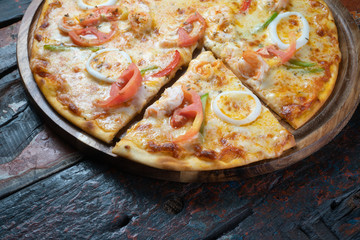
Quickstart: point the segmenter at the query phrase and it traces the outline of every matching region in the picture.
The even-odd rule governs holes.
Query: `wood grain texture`
[[[125,173],[104,163],[100,157],[93,156],[93,162],[88,159],[65,170],[33,184],[7,197],[0,197],[0,239],[168,239],[320,239],[328,240],[337,239],[360,240],[360,160],[360,108],[358,108],[349,122],[337,137],[317,152],[307,158],[284,170],[248,179],[223,183],[186,184],[155,180]],[[3,102],[2,94],[20,83],[17,69],[12,69],[0,77],[0,138],[7,129],[3,131],[5,125],[19,119]],[[0,139],[0,153],[3,157],[8,150],[4,150],[4,139]],[[18,146],[19,142],[13,142],[18,153],[22,151],[23,145]],[[28,115],[13,127],[23,126],[21,121],[26,122]],[[33,109],[22,106],[17,111]],[[14,87],[18,91],[24,98],[24,92]],[[33,136],[28,134],[27,141],[31,140]],[[1,116],[7,117],[1,121]],[[18,135],[15,131],[10,134]],[[10,111],[5,114],[3,110]]]
[[[0,20],[0,27],[4,27],[9,25],[20,20],[24,14],[25,11],[31,2],[31,0],[11,0],[9,1],[0,1],[0,7],[1,11]]]
[[[81,239],[89,238],[95,239],[232,239],[358,239],[360,233],[359,208],[360,177],[358,155],[360,147],[360,109],[358,109],[353,118],[340,134],[329,144],[310,157],[284,170],[248,179],[223,183],[196,183],[186,184],[155,180],[124,173],[102,163],[98,159],[83,162],[32,185],[0,201],[0,235],[6,239],[44,238]],[[179,201],[182,206],[179,211],[169,211],[168,206],[178,207]]]
[[[13,42],[16,42],[19,29],[20,25],[20,22],[17,22],[7,27],[3,28],[0,29],[0,48],[4,47],[4,46],[8,45]]]
[[[50,129],[46,128],[35,136],[22,152],[14,159],[6,163],[0,164],[0,198],[5,196],[25,186],[35,182],[51,174],[76,163],[82,158],[82,155],[63,142],[54,135]]]
[[[42,130],[43,123],[36,113],[31,108],[26,97],[24,88],[22,87],[19,74],[17,70],[14,70],[0,79],[0,157],[0,165],[10,161],[15,157],[27,146],[34,136]]]
[[[81,149],[86,152],[96,153],[111,162],[122,165],[127,170],[132,172],[135,168],[135,173],[157,178],[175,181],[187,182],[198,181],[220,181],[233,180],[239,178],[250,177],[275,171],[291,165],[301,160],[315,152],[326,144],[337,135],[350,119],[359,102],[360,85],[358,68],[359,64],[360,48],[360,33],[350,14],[338,1],[332,0],[327,1],[334,15],[339,31],[339,38],[342,57],[338,79],[331,97],[318,114],[300,129],[293,131],[296,139],[297,146],[287,152],[281,157],[238,168],[214,171],[190,172],[180,172],[160,170],[148,167],[143,167],[142,170],[137,170],[139,165],[134,163],[134,168],[131,161],[114,156],[110,151],[111,147],[98,141],[72,125],[57,114],[47,103],[38,89],[30,71],[28,57],[29,59],[28,51],[31,44],[33,27],[37,19],[37,15],[41,0],[34,0],[25,14],[22,24],[20,28],[18,46],[18,61],[21,75],[27,90],[31,98],[40,110],[53,124],[59,131],[59,133]]]
[[[15,42],[1,48],[0,49],[0,74],[2,74],[7,70],[12,69],[14,70],[16,66],[17,62],[16,61],[16,44]]]
[[[73,150],[69,151],[70,147],[64,142],[59,139],[48,129],[43,128],[44,124],[43,121],[29,105],[16,65],[15,48],[17,37],[17,32],[21,23],[16,23],[7,27],[0,29],[0,51],[2,54],[0,57],[0,135],[0,198],[5,196],[53,173],[78,162],[81,157],[79,153]]]

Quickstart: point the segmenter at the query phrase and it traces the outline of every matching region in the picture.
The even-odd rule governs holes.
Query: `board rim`
[[[341,75],[343,85],[339,86],[339,78],[335,87],[339,91],[339,87],[344,87],[348,92],[347,98],[343,101],[341,101],[344,97],[334,100],[340,100],[342,104],[336,107],[337,111],[331,115],[331,119],[324,119],[324,111],[331,111],[328,104],[335,104],[333,101],[334,95],[340,97],[333,92],[330,97],[316,115],[316,116],[298,130],[293,130],[297,142],[306,141],[308,136],[306,133],[310,125],[319,121],[324,123],[318,128],[325,128],[327,131],[318,133],[313,131],[309,134],[317,135],[314,141],[300,149],[294,148],[285,152],[285,154],[277,158],[257,162],[252,164],[234,168],[217,170],[199,171],[175,171],[159,169],[148,166],[117,156],[111,152],[111,146],[96,139],[75,126],[58,114],[48,103],[37,86],[30,69],[29,60],[29,42],[31,42],[31,32],[39,8],[41,7],[43,0],[34,0],[29,6],[25,13],[20,26],[17,44],[17,58],[20,74],[24,87],[29,98],[41,115],[45,117],[53,130],[64,138],[82,152],[90,156],[100,157],[101,159],[116,165],[125,171],[144,176],[159,179],[180,182],[216,182],[242,179],[270,173],[290,166],[304,159],[314,153],[327,144],[342,130],[351,118],[359,103],[360,99],[360,85],[359,81],[360,72],[355,68],[359,66],[360,58],[360,44],[356,44],[355,40],[360,41],[360,32],[354,20],[348,11],[340,2],[333,0],[329,0],[325,1],[333,13],[337,26],[339,34],[347,44],[351,43],[356,46],[352,52],[342,52],[343,57],[342,59],[346,59],[346,66],[342,60],[340,67],[346,67],[346,70],[340,69],[338,77]],[[344,80],[348,80],[352,85],[344,86]],[[340,46],[345,45],[344,41]],[[339,111],[346,108],[346,111]]]

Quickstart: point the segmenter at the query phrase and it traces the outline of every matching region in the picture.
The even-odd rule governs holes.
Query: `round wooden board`
[[[352,17],[344,6],[338,0],[325,0],[333,13],[338,29],[340,46],[342,54],[338,78],[335,87],[331,96],[316,116],[298,130],[291,130],[295,137],[297,146],[284,154],[279,158],[261,161],[257,163],[241,167],[223,170],[203,171],[168,171],[149,167],[115,155],[111,151],[112,147],[92,137],[76,127],[56,113],[47,102],[37,86],[29,66],[29,57],[33,36],[34,27],[37,21],[42,4],[42,0],[34,0],[30,5],[23,18],[19,32],[17,50],[18,65],[25,88],[34,104],[46,118],[55,131],[84,153],[97,158],[100,161],[109,161],[124,170],[141,175],[159,179],[182,182],[204,182],[225,181],[251,177],[268,173],[287,167],[305,158],[318,150],[333,139],[349,121],[359,103],[360,85],[359,79],[360,45],[360,32]]]

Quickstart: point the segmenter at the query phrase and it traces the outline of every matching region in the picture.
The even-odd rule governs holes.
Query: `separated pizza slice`
[[[171,87],[165,90],[160,99],[158,100],[146,110],[144,118],[127,131],[126,135],[114,147],[113,152],[119,155],[156,168],[174,170],[207,170],[231,168],[248,164],[265,159],[278,157],[286,150],[294,146],[295,142],[293,135],[285,129],[253,93],[243,86],[241,82],[220,60],[216,60],[211,52],[203,52],[195,59],[191,61],[185,74]]]
[[[184,2],[170,1],[139,1],[135,0],[121,1],[100,1],[46,0],[35,31],[30,62],[34,77],[39,87],[48,101],[58,113],[83,130],[105,142],[111,142],[115,135],[155,96],[162,86],[168,82],[182,66],[186,66],[192,58],[192,53],[202,40],[205,29],[204,19],[193,8],[184,8]]]
[[[218,57],[222,59],[238,77],[275,112],[292,125],[295,129],[300,127],[313,117],[329,97],[335,85],[341,56],[338,40],[337,31],[330,9],[322,0],[251,0],[235,5],[228,1],[222,1],[201,13],[205,19],[207,24],[204,46]]]

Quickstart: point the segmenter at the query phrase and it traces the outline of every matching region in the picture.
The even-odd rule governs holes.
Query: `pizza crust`
[[[135,161],[142,164],[152,167],[168,170],[179,171],[197,171],[214,170],[225,169],[247,165],[253,163],[260,161],[254,158],[254,159],[247,160],[239,158],[235,158],[229,162],[217,161],[205,161],[195,156],[190,156],[185,158],[179,159],[165,154],[159,153],[152,153],[145,150],[137,146],[132,142],[127,140],[123,140],[114,147],[113,152],[118,155]],[[294,138],[285,144],[283,149],[288,149],[292,148],[295,144]]]

